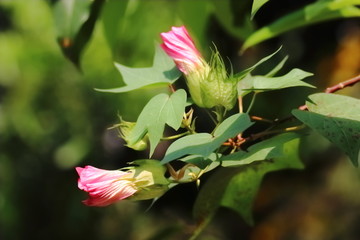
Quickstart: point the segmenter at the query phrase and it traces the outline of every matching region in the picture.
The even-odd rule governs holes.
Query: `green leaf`
[[[193,164],[202,169],[204,169],[213,162],[213,161],[208,158],[206,158],[200,155],[191,155],[184,157],[178,160],[185,162]]]
[[[81,27],[85,22],[88,18],[90,14],[90,8],[91,2],[87,0],[61,0],[56,2],[53,8],[53,11],[56,31],[59,38],[65,38],[74,39],[76,35],[79,31]]]
[[[186,136],[179,139],[172,143],[167,150],[165,156],[161,162],[164,164],[179,158],[183,156],[192,154],[195,155],[199,155],[206,158],[216,149],[224,142],[229,138],[233,137],[242,132],[253,124],[250,120],[249,116],[243,113],[239,113],[231,116],[223,121],[217,128],[212,135],[208,133],[198,133],[191,135]]]
[[[264,91],[269,90],[274,90],[292,87],[302,86],[306,87],[310,87],[314,88],[314,86],[305,82],[301,81],[305,78],[313,75],[312,73],[306,72],[300,69],[295,68],[283,76],[277,77],[276,77],[254,76],[253,85],[253,89],[256,90]]]
[[[253,84],[253,76],[250,75],[252,74],[248,74],[247,76],[240,81],[238,82],[237,86],[238,96],[239,96],[243,97],[252,92]]]
[[[53,11],[55,26],[58,38],[58,42],[65,56],[79,68],[80,68],[80,57],[83,50],[90,39],[97,19],[100,13],[102,6],[105,1],[101,0],[96,0],[92,1],[86,0],[58,0],[53,7]]]
[[[301,27],[308,25],[314,24],[322,21],[326,21],[334,19],[341,18],[360,17],[360,9],[355,6],[360,4],[360,0],[339,0],[337,1],[318,1],[303,8],[287,15],[277,20],[269,25],[262,28],[258,30],[249,36],[245,42],[242,48],[243,51],[248,48],[268,39],[275,37],[285,32]]]
[[[271,161],[266,160],[248,167],[240,170],[240,173],[235,175],[231,180],[227,187],[220,204],[225,207],[232,209],[240,214],[248,224],[253,224],[252,210],[252,204],[255,198],[263,178],[268,172],[276,171],[284,169],[303,169],[304,166],[298,156],[299,139],[297,138],[284,145],[284,157],[278,158]]]
[[[129,143],[130,145],[137,142],[147,133],[149,138],[150,144],[150,155],[152,155],[163,134],[164,129],[166,124],[176,130],[180,127],[185,109],[186,103],[186,93],[183,89],[179,89],[174,93],[170,96],[166,94],[161,94],[157,95],[150,100],[144,108],[140,114],[138,118],[135,126],[129,139]]]
[[[299,137],[299,135],[295,133],[285,133],[263,141],[254,145],[250,147],[245,151],[241,150],[235,153],[221,157],[218,161],[222,162],[222,166],[227,167],[239,166],[242,165],[249,164],[255,161],[261,161],[266,159],[270,159],[283,156],[283,146],[288,142],[294,139]]]
[[[306,104],[310,112],[297,110],[292,111],[293,115],[305,124],[326,138],[331,142],[341,149],[348,155],[354,166],[358,166],[360,158],[360,100],[350,97],[333,94],[320,93],[309,96],[309,100]]]
[[[293,113],[298,119],[308,126],[314,130],[319,133],[341,149],[348,155],[354,166],[358,166],[358,164],[360,157],[360,139],[359,135],[360,131],[360,122],[352,120],[334,117],[328,117],[320,114],[309,112],[302,111],[298,110],[294,110]]]
[[[306,87],[315,87],[312,85],[302,81],[305,78],[313,75],[314,74],[298,69],[293,69],[285,75],[278,77],[254,76],[249,75],[245,78],[245,82],[240,81],[238,84],[238,93],[242,96],[244,96],[250,92],[253,91],[259,92],[266,91],[276,90],[285,88],[301,86]]]
[[[200,227],[203,228],[211,220],[217,209],[221,206],[227,207],[236,211],[244,218],[247,223],[253,224],[253,220],[251,212],[252,205],[262,180],[266,173],[283,169],[302,169],[303,165],[298,156],[299,139],[297,138],[284,144],[284,157],[258,162],[254,162],[250,164],[239,167],[229,168],[222,168],[210,177],[210,178],[204,185],[200,191],[194,205],[194,215]]]
[[[272,77],[278,73],[282,68],[286,62],[288,58],[288,56],[286,56],[283,60],[276,65],[272,70],[265,75],[267,77]]]
[[[282,47],[281,47],[278,49],[273,53],[263,58],[255,64],[252,66],[234,75],[233,77],[238,79],[239,80],[243,79],[246,76],[250,73],[257,67],[261,64],[265,62],[271,58],[280,51]]]
[[[317,93],[309,96],[309,100],[306,103],[307,108],[308,106],[309,111],[332,117],[332,116],[360,121],[360,100],[355,98],[350,97],[336,94]]]
[[[220,163],[215,161],[222,155],[219,153],[213,153],[208,156],[209,157],[204,157],[200,155],[191,155],[184,157],[178,160],[189,163],[191,163],[202,169],[206,169],[208,172],[210,168],[211,169],[220,165]]]
[[[253,0],[253,3],[251,11],[251,19],[253,19],[253,18],[257,12],[263,5],[269,1],[270,0]]]
[[[159,85],[166,86],[173,83],[181,76],[181,72],[177,68],[173,60],[169,57],[167,55],[160,46],[157,46],[154,58],[153,66],[148,68],[133,68],[127,67],[116,62],[115,65],[122,75],[124,81],[126,86],[118,88],[110,89],[97,89],[98,91],[107,92],[117,93],[126,92],[142,88],[148,86],[155,85]]]
[[[249,73],[253,70],[259,65],[264,62],[268,60],[278,52],[281,48],[281,46],[277,51],[261,60],[253,66],[245,70],[240,73],[236,74],[240,80],[238,83],[237,87],[238,91],[238,95],[243,97],[249,93],[253,91],[251,90],[245,90],[247,89],[251,89],[253,86],[253,76]],[[288,57],[285,57],[281,62],[274,67],[270,72],[265,75],[267,77],[271,77],[277,73],[283,66],[287,60]]]

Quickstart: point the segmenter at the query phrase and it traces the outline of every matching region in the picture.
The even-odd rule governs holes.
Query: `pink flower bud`
[[[84,204],[90,206],[106,206],[115,202],[129,197],[136,193],[137,189],[132,179],[132,174],[130,173],[118,170],[106,170],[100,169],[90,166],[86,166],[85,168],[77,167],[76,166],[76,170],[79,175],[78,184],[79,189],[86,191],[89,195],[88,199],[83,201]]]
[[[180,71],[184,73],[186,78],[186,82],[192,99],[194,103],[201,107],[210,108],[217,106],[222,106],[229,110],[233,108],[236,102],[237,94],[237,79],[228,75],[223,61],[218,51],[214,51],[209,64],[204,60],[199,52],[196,48],[193,41],[189,35],[185,27],[181,26],[182,27],[172,27],[170,32],[160,33],[164,43],[160,45],[166,53],[168,55],[173,59]]]
[[[166,169],[158,160],[144,159],[132,162],[133,165],[122,169],[125,171],[119,170],[105,170],[96,168],[91,166],[87,166],[84,168],[76,167],[76,170],[79,175],[78,186],[81,190],[88,192],[89,198],[83,201],[84,204],[90,206],[106,206],[123,199],[136,200],[146,200],[160,197],[169,189],[168,186],[170,183],[164,176]]]
[[[189,35],[187,29],[183,26],[180,27],[172,27],[171,31],[160,34],[163,41],[163,45],[162,43],[161,46],[166,53],[173,59],[180,71],[187,75],[189,72],[196,71],[197,68],[203,68],[204,62],[199,52],[196,48],[193,41]]]

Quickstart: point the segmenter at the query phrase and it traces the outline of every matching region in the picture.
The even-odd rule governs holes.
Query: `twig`
[[[308,110],[308,108],[305,104],[300,106],[299,105],[298,109],[304,111]]]
[[[168,85],[170,90],[172,93],[176,92],[176,90],[174,86],[172,85],[174,84],[170,84]]]
[[[269,123],[274,123],[274,121],[272,120],[267,119],[257,116],[250,116],[251,120],[264,122]]]
[[[173,177],[175,180],[177,178],[177,174],[175,170],[172,166],[171,164],[167,163],[166,166],[168,171],[172,178]]]
[[[347,87],[355,85],[358,82],[360,82],[360,75],[359,75],[355,77],[345,81],[339,83],[334,86],[326,88],[325,93],[333,93]]]
[[[243,103],[242,96],[238,96],[238,101],[239,109],[239,113],[243,113]]]
[[[304,125],[300,125],[298,126],[290,127],[283,129],[274,130],[261,132],[259,133],[253,134],[246,138],[245,137],[245,141],[253,141],[265,136],[279,133],[283,133],[287,132],[300,130],[304,128],[306,126]]]
[[[270,130],[266,130],[255,134],[251,134],[249,137],[243,138],[240,136],[239,138],[239,134],[236,138],[232,139],[227,139],[229,140],[221,145],[225,146],[232,147],[232,149],[231,153],[235,152],[235,151],[241,147],[241,145],[245,143],[245,142],[254,141],[265,136],[270,135],[284,133],[293,131],[297,131],[302,129],[305,128],[305,125],[301,125],[297,126],[289,127],[282,129]]]

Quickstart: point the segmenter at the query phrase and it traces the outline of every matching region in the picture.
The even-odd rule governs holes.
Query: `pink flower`
[[[180,71],[181,71],[185,74],[194,71],[199,68],[202,68],[204,64],[204,60],[202,59],[201,55],[195,46],[193,41],[189,35],[187,29],[183,26],[179,27],[172,27],[170,32],[160,33],[162,39],[164,43],[160,45],[163,49],[175,62]]]
[[[133,181],[133,173],[116,170],[106,170],[100,169],[90,166],[85,166],[85,168],[77,167],[76,166],[76,170],[79,175],[78,183],[78,187],[82,190],[86,191],[89,195],[88,199],[83,201],[84,204],[90,206],[106,206],[115,202],[129,197],[136,193],[137,189]]]

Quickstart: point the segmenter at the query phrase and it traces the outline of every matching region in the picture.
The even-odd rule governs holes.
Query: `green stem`
[[[197,132],[189,126],[187,125],[185,125],[185,127],[188,131],[189,134],[194,134]]]
[[[283,129],[267,131],[264,131],[256,134],[252,134],[250,137],[246,138],[247,142],[248,140],[252,141],[257,140],[257,139],[267,135],[290,132],[300,130],[306,127],[305,125],[300,125],[298,126],[290,127]]]
[[[222,122],[226,111],[225,110],[222,106],[216,106],[215,109],[216,114],[217,112],[216,116],[217,114],[217,119],[218,123],[221,123]]]
[[[246,113],[249,113],[251,109],[252,108],[256,98],[257,94],[255,91],[252,97],[251,101],[247,110]]]
[[[179,138],[186,135],[190,134],[190,131],[189,131],[175,135],[167,137],[162,137],[161,140],[171,140]]]
[[[211,114],[208,109],[205,109],[206,113],[208,114],[210,118],[213,122],[216,126],[217,125],[217,121],[215,119]]]
[[[190,134],[195,134],[196,132],[190,125],[186,124],[186,121],[183,121],[183,126],[184,124],[185,129],[187,129],[187,133]]]
[[[189,240],[195,240],[201,233],[209,223],[212,219],[213,218],[213,214],[211,214],[206,217],[206,218],[201,220],[201,222],[199,222],[191,237],[190,236]]]
[[[230,154],[234,153],[237,149],[238,148],[234,147],[233,148],[230,153]]]
[[[193,120],[193,112],[194,112],[192,108],[191,108],[189,112],[187,113],[184,112],[183,116],[182,123],[184,126],[184,128],[186,128],[190,134],[195,134],[196,132],[194,128],[195,128]]]

